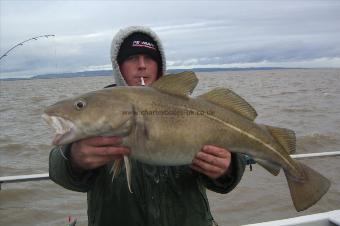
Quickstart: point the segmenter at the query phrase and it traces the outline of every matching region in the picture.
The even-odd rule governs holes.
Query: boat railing
[[[0,191],[1,189],[2,184],[9,183],[14,183],[32,181],[49,180],[49,174],[47,173],[42,173],[40,174],[23,175],[11,176],[6,176],[0,177]],[[340,151],[335,151],[331,152],[312,153],[304,154],[296,154],[290,155],[291,157],[295,159],[314,158],[319,157],[323,157],[340,156]],[[251,161],[251,164],[257,163],[255,161]]]

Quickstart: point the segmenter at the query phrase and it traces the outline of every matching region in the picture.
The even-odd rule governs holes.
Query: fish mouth
[[[47,123],[48,124],[55,129],[55,136],[52,143],[55,145],[59,145],[66,144],[67,141],[71,140],[74,135],[75,127],[74,123],[64,118],[56,116],[50,116],[46,114],[43,114],[42,117]]]

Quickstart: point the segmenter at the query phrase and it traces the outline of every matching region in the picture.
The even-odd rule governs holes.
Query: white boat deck
[[[327,212],[297,217],[280,220],[271,221],[267,222],[253,224],[243,225],[246,226],[340,226],[340,210],[335,210],[333,211]]]

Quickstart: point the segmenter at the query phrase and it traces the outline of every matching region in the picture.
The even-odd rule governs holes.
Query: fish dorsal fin
[[[163,92],[175,95],[187,97],[188,95],[192,93],[198,82],[198,80],[194,72],[188,71],[190,72],[184,72],[176,74],[170,74],[162,77],[152,84],[151,87]]]
[[[217,88],[215,89],[210,91],[199,96],[197,97],[203,99],[210,102],[233,111],[252,121],[256,118],[257,114],[254,108],[247,102],[241,97],[235,93],[231,90],[223,88]]]
[[[288,154],[292,154],[295,152],[296,148],[296,141],[295,132],[291,130],[283,128],[274,127],[265,125],[265,126],[270,133],[272,135]]]

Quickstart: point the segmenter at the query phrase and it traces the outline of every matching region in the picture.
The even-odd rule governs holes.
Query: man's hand
[[[94,169],[106,164],[112,161],[117,159],[121,159],[125,155],[131,154],[129,148],[123,147],[119,147],[123,139],[119,137],[93,137],[82,140],[78,141],[72,144],[71,149],[70,157],[72,166],[75,171],[80,172],[85,170]]]
[[[222,176],[227,173],[231,163],[231,155],[230,151],[227,150],[219,147],[209,145],[205,145],[200,152],[198,152],[192,162],[191,168],[207,176],[212,179],[216,179]]]

